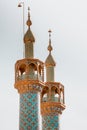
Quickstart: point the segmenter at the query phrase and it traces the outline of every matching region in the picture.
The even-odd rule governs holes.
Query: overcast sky
[[[30,6],[31,10],[31,19],[33,24],[31,28],[36,40],[35,45],[35,58],[38,58],[44,62],[48,54],[47,48],[48,44],[48,33],[49,27],[52,31],[52,45],[54,49],[52,52],[52,54],[57,64],[55,70],[55,81],[60,82],[65,86],[65,93],[66,109],[61,116],[61,130],[87,130],[87,0],[72,0],[74,1],[68,0],[25,0],[25,23],[27,19],[27,7]],[[16,61],[23,58],[23,20],[22,8],[18,8],[17,6],[20,1],[16,0],[0,0],[0,130],[17,130],[19,129],[18,125],[19,121],[19,95],[16,89],[14,89],[14,80],[15,74],[14,66]],[[28,28],[25,24],[25,30]]]

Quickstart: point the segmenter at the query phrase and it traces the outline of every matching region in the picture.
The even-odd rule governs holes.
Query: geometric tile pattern
[[[59,116],[57,115],[44,115],[46,116],[42,116],[42,130],[59,130]]]
[[[38,106],[39,108],[38,103],[41,102],[37,100],[39,100],[38,95],[40,93],[36,92],[38,93],[32,92],[27,92],[29,93],[20,94],[20,113],[19,126],[19,130],[39,130],[39,121],[38,117],[39,119],[38,111],[39,113],[39,109]]]

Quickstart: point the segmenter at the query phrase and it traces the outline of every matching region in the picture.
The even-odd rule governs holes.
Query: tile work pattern
[[[38,116],[39,118],[38,114],[39,110],[38,106],[39,100],[38,102],[39,97],[38,99],[38,93],[32,92],[27,92],[29,93],[21,94],[20,97],[20,123],[19,127],[21,127],[18,129],[23,130],[39,130],[39,121]]]
[[[59,130],[59,116],[57,115],[58,116],[54,115],[44,115],[46,116],[42,116],[42,130]]]

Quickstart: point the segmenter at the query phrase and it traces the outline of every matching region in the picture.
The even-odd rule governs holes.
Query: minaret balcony
[[[26,59],[27,58],[20,60],[19,60],[16,62],[15,67],[15,83],[14,85],[16,89],[17,89],[19,93],[23,93],[31,91],[41,91],[44,85],[44,63],[41,61],[37,59],[30,59],[32,58]]]
[[[65,103],[64,98],[64,87],[61,83],[57,82],[47,82],[46,81],[45,86],[42,91],[41,96],[41,101],[44,102],[49,102],[47,101],[52,102],[59,102],[64,104]]]
[[[41,112],[44,116],[45,113],[46,115],[52,113],[59,114],[57,113],[62,114],[62,112],[65,108],[64,93],[64,87],[61,83],[57,82],[46,82],[45,85],[42,90],[41,97]]]
[[[22,80],[37,80],[44,81],[44,63],[41,61],[37,59],[33,59],[29,58],[31,59],[26,59],[18,60],[15,65],[15,82]]]

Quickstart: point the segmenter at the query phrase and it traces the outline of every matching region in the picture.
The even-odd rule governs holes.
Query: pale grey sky
[[[48,42],[48,29],[51,28],[53,32],[52,33],[52,45],[54,49],[52,54],[57,64],[55,70],[55,81],[61,82],[65,87],[65,93],[66,109],[61,116],[61,130],[80,130],[87,129],[87,0],[72,0],[74,1],[67,0],[25,0],[25,22],[27,18],[27,6],[30,6],[31,10],[32,31],[36,39],[35,48],[35,57],[40,59],[44,61],[48,54],[47,50]],[[18,8],[17,6],[20,1],[18,0],[0,0],[0,130],[18,130],[18,124],[19,116],[18,118],[19,110],[19,97],[18,93],[14,87],[14,78],[15,76],[14,65],[17,60],[23,58],[23,43],[22,39],[23,35],[22,14],[22,8]],[[25,24],[25,30],[28,28]]]

